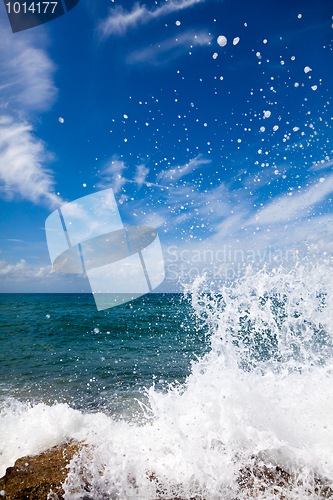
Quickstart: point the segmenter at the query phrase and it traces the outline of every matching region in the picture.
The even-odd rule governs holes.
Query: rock
[[[333,499],[333,491],[328,481],[322,478],[314,477],[308,486],[304,485],[301,480],[299,480],[291,474],[280,467],[272,464],[268,466],[262,463],[255,463],[241,470],[237,481],[241,491],[246,492],[249,498],[256,498],[259,494],[263,494],[270,498],[274,496],[278,499],[284,500],[288,500],[296,497],[299,487],[304,487],[305,494],[307,498],[315,498],[319,500],[323,499]]]
[[[75,454],[79,452],[82,446],[76,442],[60,446],[54,447],[38,455],[25,457],[18,459],[12,467],[7,468],[5,476],[0,479],[0,490],[1,494],[0,499],[7,500],[47,500],[49,494],[49,500],[62,500],[64,492],[61,485],[65,480],[68,472],[66,466]]]
[[[69,471],[66,467],[75,454],[80,452],[85,445],[75,442],[64,445],[52,448],[36,456],[29,456],[18,459],[13,467],[8,468],[4,477],[0,479],[0,500],[64,500],[63,484]],[[239,476],[237,480],[239,497],[248,499],[269,497],[279,500],[288,500],[295,498],[295,494],[302,483],[290,474],[277,466],[266,465],[260,461],[255,460],[252,464],[239,471]],[[333,500],[333,491],[330,484],[323,479],[313,478],[313,487],[305,493],[307,498],[329,499]],[[147,478],[156,485],[157,500],[168,498],[170,500],[186,500],[176,495],[171,498],[167,494],[168,490],[154,473],[147,471]],[[94,500],[94,494],[90,495],[89,478],[86,478],[82,500]],[[201,495],[185,499],[188,500],[196,500],[203,499]],[[175,491],[182,491],[181,485],[175,485]],[[102,491],[98,498],[111,498],[107,495],[103,497]],[[128,479],[135,487],[135,478]],[[238,500],[238,495],[233,499]]]

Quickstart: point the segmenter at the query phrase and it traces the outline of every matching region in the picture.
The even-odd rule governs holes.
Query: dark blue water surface
[[[191,361],[208,349],[204,334],[196,327],[189,301],[179,294],[149,294],[134,301],[105,311],[97,312],[92,294],[0,294],[0,312],[2,320],[0,330],[0,397],[2,401],[10,397],[34,403],[41,402],[66,402],[75,408],[95,411],[100,410],[122,416],[130,408],[133,412],[133,401],[144,398],[144,388],[155,384],[157,388],[165,389],[170,383],[182,383],[190,372]]]

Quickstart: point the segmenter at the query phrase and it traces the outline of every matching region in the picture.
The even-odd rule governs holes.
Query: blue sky
[[[145,2],[80,0],[80,4],[67,14],[43,26],[12,34],[4,7],[0,11],[0,206],[1,213],[0,254],[0,292],[32,292],[89,291],[89,284],[83,276],[58,274],[52,270],[45,236],[45,220],[51,212],[63,204],[102,189],[113,188],[124,224],[151,225],[158,230],[165,257],[166,279],[160,290],[176,291],[178,279],[187,280],[204,271],[213,277],[223,279],[249,264],[260,266],[264,262],[294,265],[296,257],[329,258],[332,254],[333,139],[332,134],[333,53],[332,49],[333,5],[326,0],[273,1],[259,0],[186,0]]]

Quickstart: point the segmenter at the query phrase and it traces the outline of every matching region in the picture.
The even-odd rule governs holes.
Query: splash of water
[[[91,498],[186,498],[227,499],[256,497],[266,499],[288,494],[288,498],[318,498],[330,491],[333,481],[333,439],[332,330],[333,320],[332,271],[326,265],[298,266],[292,271],[279,270],[254,272],[249,267],[243,279],[213,294],[204,278],[198,279],[189,291],[196,318],[210,337],[211,349],[204,357],[193,364],[191,374],[183,387],[171,387],[167,394],[158,393],[153,386],[148,391],[151,408],[146,413],[150,422],[140,427],[119,422],[110,423],[101,443],[101,431],[89,439],[94,448],[74,460],[66,485],[66,500],[80,498],[73,491],[82,488],[84,481],[89,482]]]
[[[333,386],[332,382],[333,354],[333,271],[328,264],[299,265],[290,271],[284,269],[253,271],[250,267],[240,280],[213,293],[208,282],[201,277],[188,289],[197,323],[205,330],[210,342],[210,351],[192,364],[192,370],[184,385],[170,388],[162,393],[152,387],[147,391],[150,405],[141,407],[146,419],[144,423],[117,421],[103,414],[84,415],[75,410],[63,411],[66,421],[57,413],[64,435],[89,444],[71,463],[69,474],[64,486],[66,500],[91,499],[166,499],[179,498],[222,499],[226,500],[251,498],[274,499],[326,498],[333,495]],[[50,417],[53,406],[42,409]],[[25,413],[25,426],[29,419]]]

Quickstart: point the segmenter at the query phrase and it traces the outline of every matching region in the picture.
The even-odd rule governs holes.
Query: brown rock
[[[0,500],[63,500],[64,493],[62,486],[68,474],[67,466],[75,453],[79,453],[84,445],[74,442],[61,446],[52,448],[36,456],[29,456],[18,459],[13,467],[8,468],[4,477],[0,479],[0,492],[6,492],[0,495]],[[241,470],[237,481],[240,493],[250,499],[257,498],[258,494],[272,494],[279,500],[289,500],[290,497],[295,498],[294,493],[301,484],[287,472],[277,466],[267,466],[262,463],[255,463]],[[333,499],[333,491],[328,483],[322,479],[315,478],[312,491],[318,499]],[[166,489],[155,474],[147,471],[148,479],[156,484],[156,491],[159,498],[166,498]],[[87,481],[85,489],[87,493],[82,499],[93,500],[93,497],[89,495],[90,487]],[[175,494],[170,500],[185,500]],[[175,485],[175,492],[181,490],[181,485]],[[200,495],[187,500],[198,500],[202,498]],[[128,478],[130,482],[135,486],[135,479]]]
[[[4,500],[47,500],[48,495],[51,491],[55,494],[50,496],[52,500],[62,500],[64,492],[60,484],[65,481],[68,471],[65,467],[71,460],[75,453],[79,452],[82,445],[76,442],[52,448],[36,456],[30,456],[21,458],[16,461],[14,466],[7,468],[5,476],[0,479],[0,491],[6,492],[1,498]]]
[[[278,466],[268,466],[261,463],[252,465],[252,467],[247,467],[241,470],[237,481],[240,489],[247,492],[249,498],[256,498],[258,493],[269,493],[270,497],[273,493],[279,500],[289,500],[289,498],[295,498],[294,494],[299,488],[305,486],[298,480],[289,473]],[[313,499],[310,495],[314,493],[316,499],[333,499],[333,491],[328,482],[322,478],[312,478],[313,483],[311,489],[306,492],[306,495]]]

